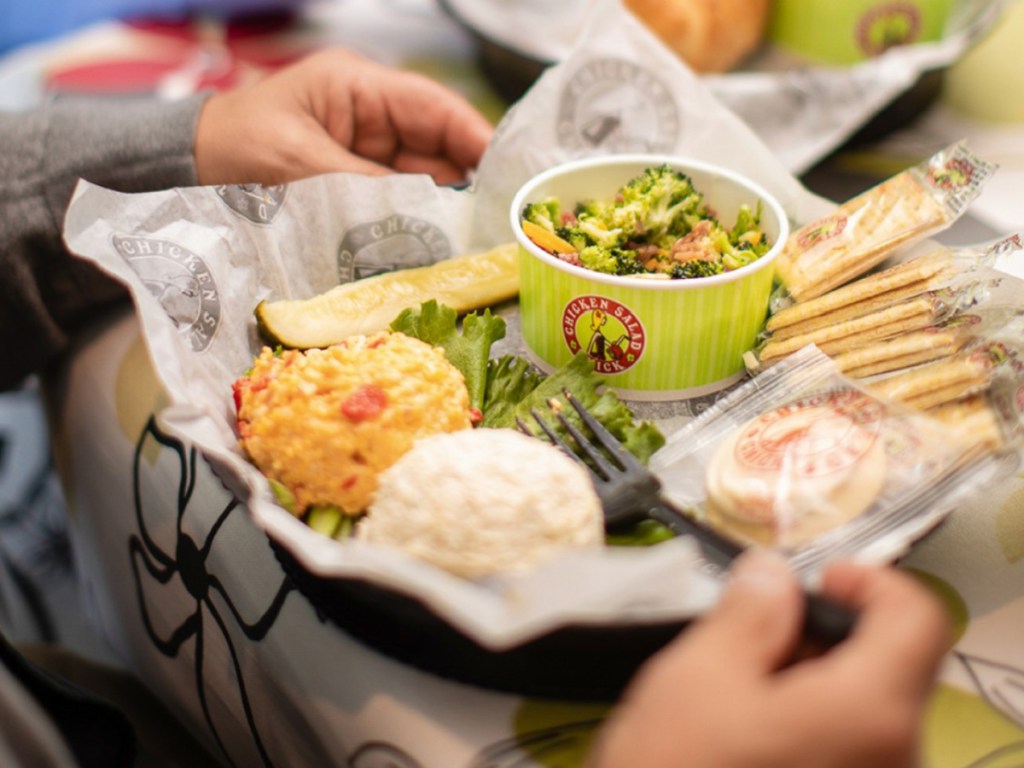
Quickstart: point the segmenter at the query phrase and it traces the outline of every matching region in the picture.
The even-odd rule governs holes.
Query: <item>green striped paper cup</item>
[[[788,221],[780,204],[758,185],[726,169],[675,156],[632,154],[578,160],[555,167],[533,178],[518,191],[511,206],[511,223],[520,247],[520,321],[530,360],[547,373],[563,365],[582,349],[592,361],[596,372],[624,398],[635,400],[671,400],[695,397],[723,389],[739,380],[744,373],[743,354],[752,348],[765,320],[774,277],[773,263],[789,233]],[[762,204],[762,227],[775,246],[761,259],[741,269],[708,278],[676,280],[615,276],[592,271],[563,262],[532,243],[522,232],[520,214],[526,204],[555,196],[567,207],[584,198],[609,199],[619,187],[647,168],[667,163],[688,174],[723,223],[730,227],[740,206]]]

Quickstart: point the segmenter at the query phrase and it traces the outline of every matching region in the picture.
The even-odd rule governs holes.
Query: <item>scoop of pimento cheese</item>
[[[405,455],[381,475],[380,488],[365,517],[357,524],[356,535],[365,540],[394,546],[457,575],[471,578],[527,569],[555,553],[572,548],[592,548],[604,545],[603,511],[586,469],[550,444],[509,429],[478,428],[420,439]]]
[[[443,350],[401,333],[384,332],[367,336],[355,336],[338,345],[323,349],[273,351],[264,347],[249,373],[235,382],[234,389],[240,443],[254,464],[269,478],[282,484],[294,495],[296,515],[315,505],[332,505],[353,516],[366,510],[378,486],[378,475],[408,451],[416,439],[437,433],[466,429],[471,426],[469,397],[462,373],[448,362]]]

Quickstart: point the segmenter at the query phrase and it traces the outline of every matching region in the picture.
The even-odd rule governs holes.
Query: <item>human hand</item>
[[[381,65],[347,51],[333,50],[314,54],[253,84],[212,95],[201,109],[194,147],[197,177],[200,184],[254,183],[276,184],[323,173],[343,171],[376,175],[392,172],[428,173],[440,184],[462,181],[477,164],[493,132],[488,121],[458,94],[423,76]]]
[[[916,765],[920,724],[934,679],[949,640],[949,625],[937,602],[910,577],[893,570],[845,563],[832,566],[824,576],[822,593],[858,611],[859,620],[850,638],[824,654],[794,662],[799,643],[803,604],[800,587],[781,559],[752,551],[738,560],[719,606],[644,665],[600,734],[588,764],[592,768],[639,766],[646,768],[863,768],[905,768]]]

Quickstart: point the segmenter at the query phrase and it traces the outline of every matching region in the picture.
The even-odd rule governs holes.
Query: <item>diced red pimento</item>
[[[240,412],[241,406],[242,394],[242,390],[247,387],[248,381],[248,377],[241,377],[233,382],[232,389],[233,400],[236,413]]]
[[[483,415],[480,409],[472,406],[469,410],[469,416],[471,424],[476,424],[480,423],[483,419]]]
[[[353,422],[365,421],[377,418],[389,404],[386,392],[379,386],[372,384],[359,386],[342,404],[341,412],[347,419]]]

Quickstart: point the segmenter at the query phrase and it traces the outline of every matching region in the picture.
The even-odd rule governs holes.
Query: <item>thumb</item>
[[[691,643],[703,645],[710,654],[729,659],[734,668],[746,668],[756,672],[771,672],[783,666],[792,656],[799,640],[803,616],[803,603],[801,586],[783,559],[766,551],[751,548],[733,564],[718,605],[689,632]]]

